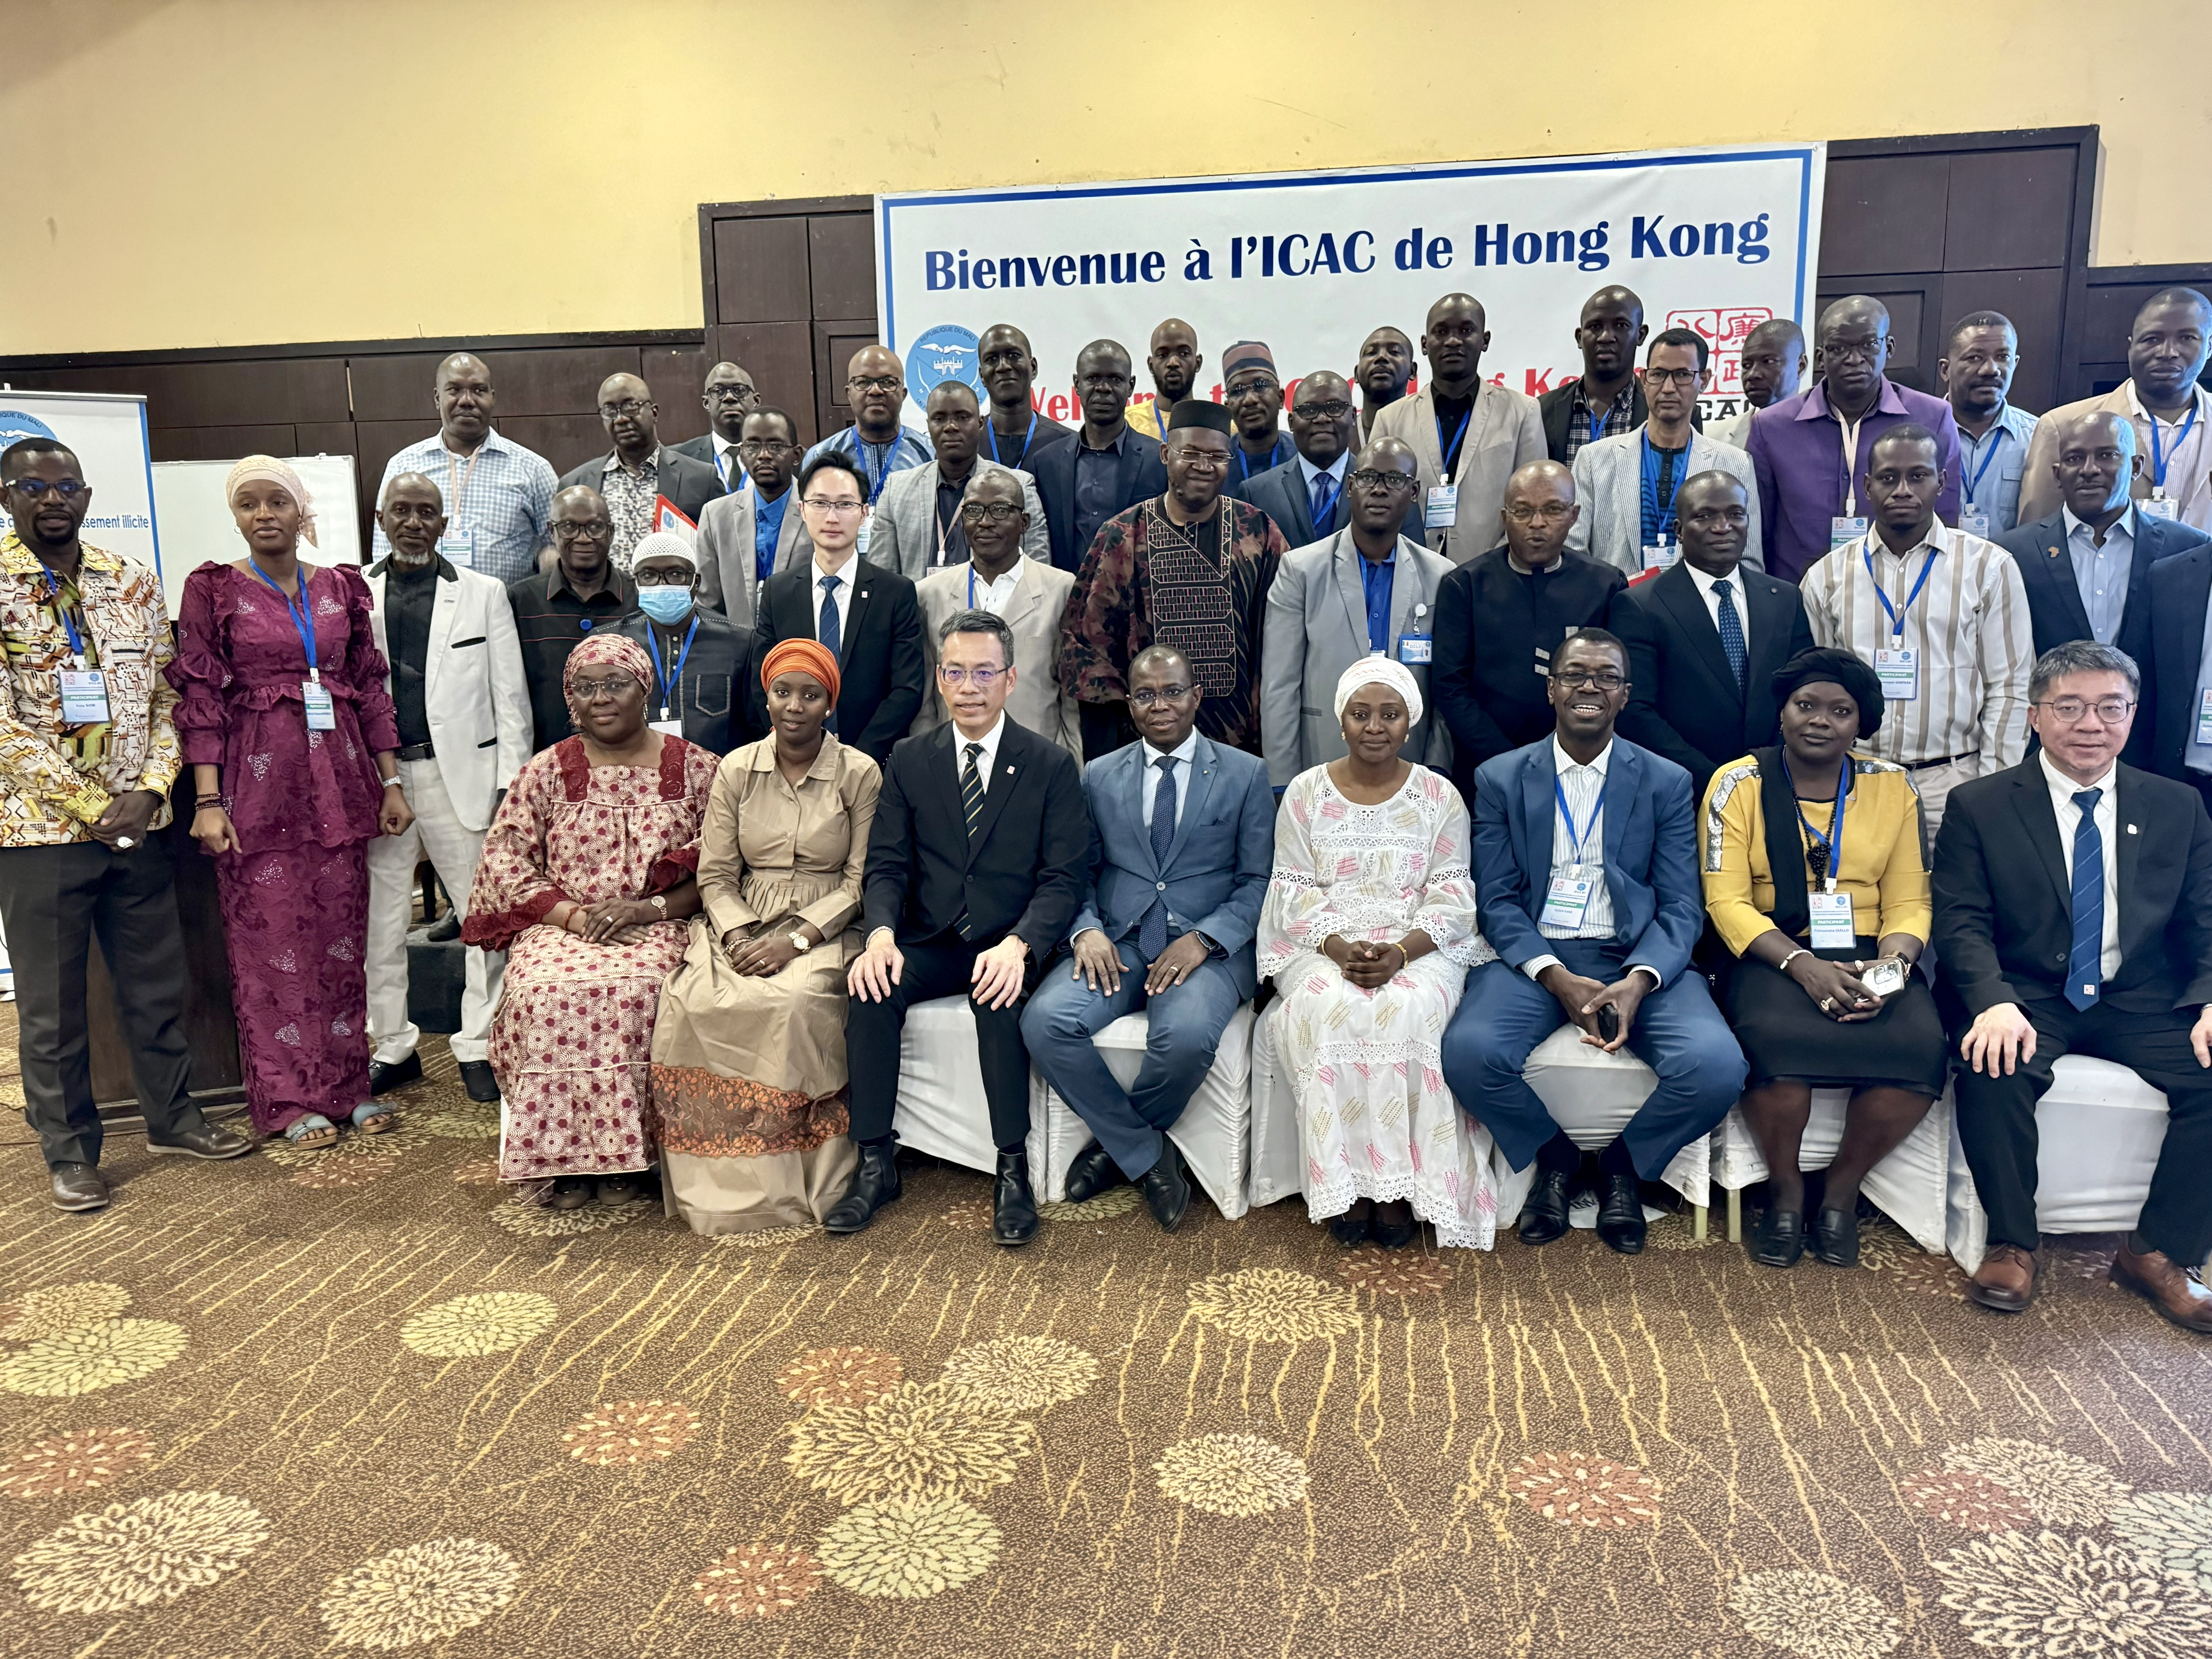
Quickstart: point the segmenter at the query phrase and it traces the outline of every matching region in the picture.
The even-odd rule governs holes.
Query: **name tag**
[[[64,669],[59,674],[62,723],[73,726],[107,723],[111,719],[104,674],[101,671]]]
[[[450,526],[439,539],[437,549],[439,554],[459,568],[473,568],[473,530]]]
[[[663,735],[680,738],[683,735],[681,719],[664,718],[648,722],[649,729]]]
[[[1455,526],[1458,489],[1457,484],[1443,484],[1428,489],[1425,508],[1425,527],[1431,530],[1447,529]]]
[[[1642,550],[1642,568],[1645,572],[1662,571],[1670,568],[1680,560],[1680,546],[1663,538],[1658,544],[1644,545]]]
[[[1412,665],[1429,665],[1432,660],[1432,636],[1425,633],[1401,635],[1398,646],[1398,659],[1402,663]]]
[[[856,544],[856,556],[864,559],[866,557],[872,532],[872,520],[864,516],[859,532]]]
[[[1852,949],[1856,945],[1851,896],[1847,893],[1830,893],[1816,891],[1809,894],[1812,947],[1817,951]]]
[[[1864,536],[1868,532],[1869,520],[1864,517],[1848,517],[1838,516],[1832,518],[1829,546],[1831,552]]]
[[[1565,928],[1581,928],[1595,884],[1590,878],[1574,875],[1553,876],[1539,919],[1541,925]]]
[[[1975,512],[1961,512],[1957,526],[1960,531],[1980,539],[1988,540],[1990,534],[1990,520],[1986,514]]]
[[[2212,745],[2212,688],[2208,688],[2201,694],[2197,724],[2195,742],[2200,745]]]
[[[2173,499],[2155,493],[2152,497],[2136,502],[2138,511],[2146,517],[2172,521],[2178,520],[2178,504]]]
[[[1879,684],[1885,698],[1893,701],[1912,701],[1917,698],[1917,649],[1901,648],[1877,649],[1875,653],[1875,665]]]
[[[335,730],[334,704],[328,689],[315,681],[303,682],[301,689],[307,728],[311,732]]]

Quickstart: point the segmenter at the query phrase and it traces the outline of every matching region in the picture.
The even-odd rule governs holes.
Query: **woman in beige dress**
[[[684,963],[662,988],[653,1039],[653,1088],[667,1210],[704,1235],[815,1224],[848,1183],[855,1157],[847,1132],[846,969],[860,941],[848,926],[860,915],[866,851],[881,781],[876,763],[823,730],[840,690],[836,658],[811,639],[781,642],[762,664],[772,735],[728,755],[714,775],[702,832],[698,883],[704,910],[693,925]]]

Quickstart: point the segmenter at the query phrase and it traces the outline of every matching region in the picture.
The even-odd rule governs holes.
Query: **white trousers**
[[[369,886],[367,969],[369,1028],[376,1061],[399,1063],[416,1050],[421,1033],[408,1016],[407,937],[416,865],[427,856],[464,921],[485,832],[469,829],[459,821],[434,758],[400,763],[399,778],[416,820],[400,837],[377,836],[368,846]],[[449,1048],[457,1061],[483,1060],[506,960],[506,954],[470,946],[467,950],[460,1030],[450,1037]]]
[[[1955,787],[1982,776],[1978,757],[1916,770],[1910,775],[1920,800],[1930,858],[1936,837],[1941,825],[1949,794]]]

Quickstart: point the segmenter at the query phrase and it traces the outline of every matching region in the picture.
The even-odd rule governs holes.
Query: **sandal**
[[[322,1115],[309,1113],[296,1120],[283,1131],[284,1138],[295,1149],[307,1151],[324,1150],[335,1144],[339,1137],[339,1129]]]
[[[592,1201],[593,1183],[586,1177],[562,1177],[556,1180],[547,1201],[550,1207],[557,1211],[569,1211],[580,1208]]]
[[[367,1102],[356,1108],[351,1115],[350,1121],[358,1132],[364,1134],[374,1135],[387,1133],[398,1127],[397,1114],[392,1108],[375,1102]]]

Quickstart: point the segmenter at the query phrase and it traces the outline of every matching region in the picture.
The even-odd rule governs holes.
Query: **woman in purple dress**
[[[232,470],[225,492],[250,555],[236,564],[204,563],[185,580],[174,660],[165,672],[179,696],[175,719],[185,759],[194,769],[198,809],[190,832],[215,859],[247,1097],[255,1128],[307,1149],[329,1146],[343,1120],[372,1134],[396,1126],[394,1113],[370,1098],[366,1017],[367,841],[404,832],[412,817],[397,780],[397,732],[384,658],[373,641],[368,589],[356,568],[308,567],[296,558],[300,536],[314,542],[313,505],[293,469],[279,459],[255,455]]]

